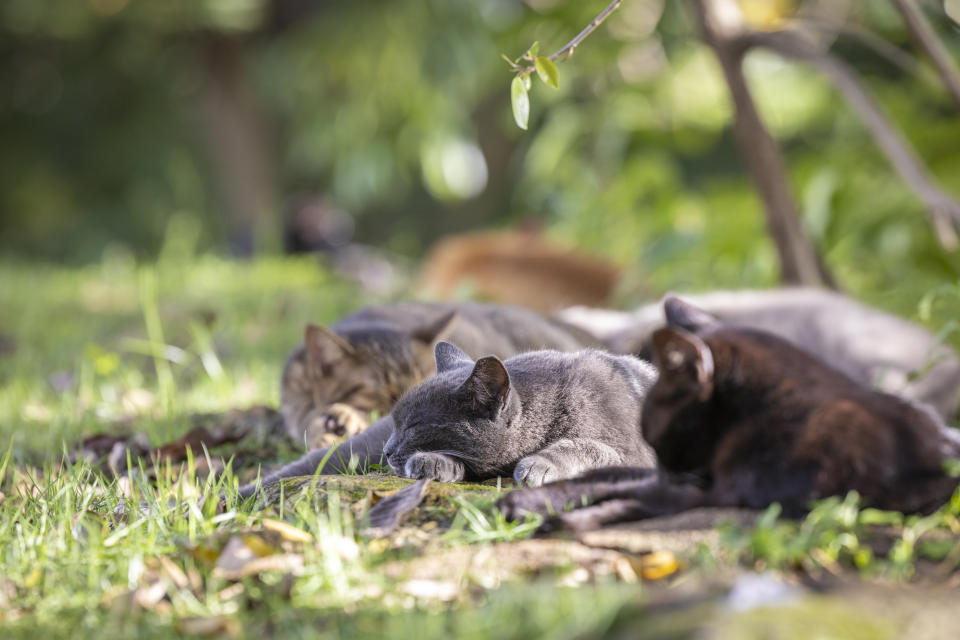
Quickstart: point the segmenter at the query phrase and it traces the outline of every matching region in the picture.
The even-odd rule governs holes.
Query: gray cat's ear
[[[719,325],[719,320],[705,311],[671,294],[667,294],[663,300],[664,313],[668,325],[695,332]]]
[[[707,344],[699,337],[687,331],[668,327],[657,330],[653,336],[653,358],[659,373],[658,384],[663,384],[693,394],[701,401],[706,401],[712,394],[714,386],[714,361],[712,352]]]
[[[457,367],[466,364],[472,363],[472,359],[462,350],[454,344],[440,340],[434,347],[434,354],[437,372],[443,372]]]
[[[354,348],[343,338],[326,327],[311,324],[306,326],[304,334],[304,343],[306,350],[308,362],[322,369],[327,369],[331,364],[354,354]]]
[[[461,385],[459,392],[465,402],[469,403],[472,409],[481,415],[491,418],[496,418],[506,405],[510,390],[510,380],[508,372],[502,362],[496,356],[487,356],[477,360],[473,370],[468,379]]]
[[[440,316],[432,321],[414,329],[410,333],[411,337],[424,343],[431,345],[441,340],[445,340],[449,336],[456,321],[458,315],[455,309]]]

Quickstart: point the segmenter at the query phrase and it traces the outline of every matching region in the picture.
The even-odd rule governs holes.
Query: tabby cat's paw
[[[307,441],[312,448],[321,448],[331,446],[344,437],[350,438],[364,431],[369,425],[366,416],[351,406],[340,403],[335,403],[313,417],[307,429]]]
[[[462,463],[447,455],[429,452],[419,452],[412,455],[406,462],[404,466],[404,476],[411,478],[427,478],[443,482],[458,482],[464,479],[465,471]]]
[[[538,487],[546,483],[560,479],[562,474],[559,468],[552,462],[544,457],[536,455],[532,455],[520,460],[516,465],[513,476],[515,481],[519,484],[524,484],[530,487]]]

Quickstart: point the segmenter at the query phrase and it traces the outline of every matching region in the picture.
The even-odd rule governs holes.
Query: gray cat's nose
[[[387,457],[391,456],[395,449],[396,439],[393,434],[388,438],[388,439],[383,448],[383,452]]]
[[[401,477],[404,475],[403,470],[403,464],[391,458],[388,458],[387,462],[393,474]]]

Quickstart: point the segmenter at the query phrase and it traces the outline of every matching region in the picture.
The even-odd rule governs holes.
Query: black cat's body
[[[932,410],[895,396],[870,390],[785,340],[759,330],[727,326],[673,297],[665,302],[669,327],[656,332],[653,343],[660,377],[648,395],[642,420],[644,436],[658,454],[658,473],[639,470],[601,470],[587,477],[506,495],[500,507],[513,518],[528,510],[545,512],[547,505],[594,503],[590,507],[557,516],[562,526],[592,528],[606,523],[672,513],[697,506],[729,506],[761,508],[778,501],[789,516],[803,514],[812,500],[857,490],[870,506],[907,512],[929,512],[947,501],[959,482],[943,473],[944,460],[960,455],[960,441]]]

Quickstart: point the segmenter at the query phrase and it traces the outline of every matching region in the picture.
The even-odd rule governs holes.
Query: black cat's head
[[[660,374],[645,401],[642,421],[644,438],[653,447],[662,466],[671,471],[692,472],[700,470],[708,464],[714,445],[716,430],[710,414],[715,392],[717,369],[713,351],[701,335],[708,335],[720,326],[717,320],[702,310],[671,296],[666,296],[663,304],[668,325],[654,332],[651,346],[653,360]]]
[[[509,452],[508,428],[519,411],[519,401],[511,387],[510,377],[503,363],[494,356],[487,356],[474,361],[455,345],[440,341],[435,348],[436,374],[408,391],[393,408],[395,430],[384,449],[391,467],[399,475],[406,475],[406,462],[414,454],[420,452],[435,452],[453,457],[464,465],[468,476],[488,476],[496,473],[518,457]]]

